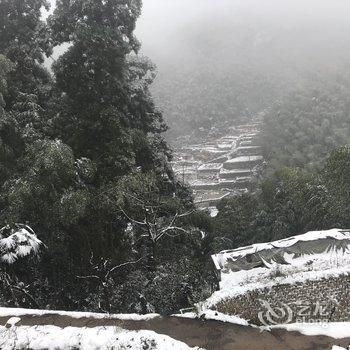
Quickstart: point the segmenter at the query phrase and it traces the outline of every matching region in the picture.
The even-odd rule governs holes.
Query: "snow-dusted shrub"
[[[33,231],[29,226],[17,224],[12,227],[8,225],[0,229],[0,306],[26,306],[39,307],[29,289],[31,283],[29,280],[23,281],[23,271],[27,273],[30,269],[27,261],[24,261],[24,266],[18,270],[18,265],[13,263],[22,258],[37,255],[42,244]],[[21,274],[22,269],[22,277],[19,277]]]
[[[29,226],[23,225],[16,225],[15,229],[8,226],[3,227],[0,231],[0,262],[12,264],[21,257],[25,257],[32,254],[37,254],[42,243],[37,237],[34,232]]]

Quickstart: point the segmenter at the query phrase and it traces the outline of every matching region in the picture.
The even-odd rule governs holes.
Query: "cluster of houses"
[[[215,208],[216,204],[222,199],[226,197],[254,190],[256,184],[264,162],[260,145],[259,138],[261,124],[258,120],[248,124],[235,126],[227,129],[226,135],[219,138],[209,138],[200,144],[191,145],[187,145],[177,149],[172,166],[177,177],[182,181],[189,184],[192,188],[194,192],[196,204],[202,208]]]

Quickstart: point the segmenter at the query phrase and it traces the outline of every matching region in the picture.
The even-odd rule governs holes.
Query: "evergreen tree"
[[[35,289],[38,304],[63,309],[81,309],[86,308],[108,311],[145,311],[148,304],[154,304],[158,312],[175,312],[180,295],[161,304],[156,301],[163,292],[162,288],[171,288],[171,277],[177,271],[181,271],[186,290],[191,289],[188,275],[193,274],[197,290],[203,281],[200,260],[209,253],[210,239],[204,232],[211,229],[207,219],[195,212],[190,191],[175,180],[169,164],[170,153],[162,135],[166,128],[161,114],[154,105],[149,89],[154,77],[154,66],[145,58],[138,55],[140,45],[132,33],[141,10],[141,2],[136,0],[60,0],[47,26],[40,20],[40,10],[45,1],[2,1],[0,15],[4,23],[0,48],[14,63],[13,72],[8,66],[1,74],[1,92],[4,96],[0,134],[4,149],[10,156],[0,159],[3,170],[0,197],[0,220],[10,223],[22,222],[30,223],[46,246],[32,280],[28,282],[32,293]],[[69,49],[53,64],[54,82],[42,66],[44,52],[50,54],[51,42],[55,45],[69,43]],[[130,216],[137,218],[141,213],[145,214],[157,236],[157,247],[150,248],[150,242],[143,239],[144,227],[136,227],[130,232]],[[128,291],[131,285],[138,285],[137,293],[129,298],[118,290]],[[151,261],[151,252],[158,253],[153,264],[145,264],[144,259]],[[180,304],[188,307],[191,298],[186,298]],[[139,197],[144,199],[142,211],[137,201]],[[154,208],[151,217],[146,208]],[[190,219],[181,214],[191,212]],[[9,84],[6,92],[5,75]],[[136,281],[141,276],[144,283]],[[13,22],[7,19],[9,12]],[[161,274],[164,283],[159,283]],[[2,58],[0,64],[5,67]]]
[[[0,4],[0,52],[8,58],[15,66],[8,76],[8,91],[5,98],[6,104],[6,109],[10,110],[16,102],[17,98],[20,93],[36,95],[39,100],[39,104],[43,106],[47,101],[47,94],[50,83],[50,77],[48,73],[42,66],[45,54],[50,55],[52,48],[50,42],[50,38],[48,29],[45,23],[41,19],[41,10],[43,6],[49,9],[49,3],[45,0],[2,0]]]
[[[5,0],[0,2],[0,51],[11,63],[12,69],[5,70],[6,80],[6,90],[2,94],[3,98],[2,103],[5,112],[2,116],[0,125],[1,153],[1,163],[2,169],[0,179],[1,184],[20,171],[20,166],[27,149],[33,142],[43,137],[47,117],[45,111],[49,100],[51,87],[51,78],[47,70],[43,67],[44,55],[52,53],[48,29],[41,19],[41,8],[45,5],[48,9],[48,3],[43,0],[19,0],[9,1]]]
[[[145,170],[151,169],[164,157],[157,155],[167,150],[160,134],[166,129],[161,115],[156,109],[150,96],[148,88],[153,78],[153,67],[147,60],[136,56],[140,46],[133,34],[136,22],[141,10],[141,2],[136,0],[100,1],[77,0],[72,2],[58,1],[56,10],[50,20],[55,45],[67,42],[72,44],[67,52],[63,54],[53,67],[56,76],[57,88],[63,95],[61,110],[54,123],[58,136],[70,145],[77,156],[90,158],[98,168],[96,181],[109,181],[117,175],[123,175],[136,166],[141,166]]]

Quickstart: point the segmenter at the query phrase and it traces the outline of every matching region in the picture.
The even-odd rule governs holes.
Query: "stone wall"
[[[257,325],[301,322],[331,322],[350,321],[350,275],[343,275],[343,276],[311,281],[307,281],[303,283],[287,284],[277,285],[270,288],[253,290],[242,295],[222,301],[216,305],[214,309],[223,313],[233,315],[237,315]]]

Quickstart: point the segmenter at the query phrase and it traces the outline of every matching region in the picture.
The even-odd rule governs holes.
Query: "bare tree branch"
[[[176,235],[172,235],[167,232],[170,231],[180,231],[187,234],[189,233],[189,231],[183,228],[175,226],[170,226],[162,230],[161,234],[157,237],[156,241],[158,241],[165,235],[173,237],[178,236],[181,234]]]
[[[120,210],[129,221],[139,225],[143,225],[143,226],[147,224],[146,221],[146,220],[143,222],[141,222],[132,218],[120,207]]]
[[[138,263],[144,259],[146,257],[141,257],[141,258],[135,261],[131,261],[120,264],[116,266],[115,266],[108,271],[105,277],[106,280],[112,272],[113,273],[116,270],[122,267],[124,267],[130,265],[134,265]]]
[[[91,276],[76,276],[76,278],[81,279],[96,279],[100,280],[102,279],[98,276],[94,275],[89,275]]]

